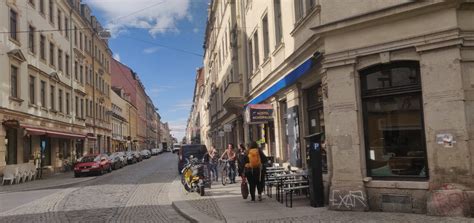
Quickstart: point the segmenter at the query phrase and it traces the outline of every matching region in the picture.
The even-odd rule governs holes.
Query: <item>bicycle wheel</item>
[[[221,173],[221,178],[222,184],[224,187],[227,183],[227,181],[228,175],[227,170],[228,169],[224,168]]]

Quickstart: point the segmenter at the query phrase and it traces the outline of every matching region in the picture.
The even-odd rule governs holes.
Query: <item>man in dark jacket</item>
[[[250,193],[252,201],[255,201],[255,189],[257,189],[258,193],[258,200],[261,201],[262,199],[262,193],[264,188],[265,180],[265,164],[266,164],[268,160],[266,156],[260,148],[256,142],[252,142],[249,147],[249,149],[247,152],[247,156],[245,156],[245,177],[247,178],[249,185],[250,189]],[[248,154],[254,149],[257,149],[260,159],[261,165],[258,166],[260,167],[250,167],[250,163],[249,156]]]

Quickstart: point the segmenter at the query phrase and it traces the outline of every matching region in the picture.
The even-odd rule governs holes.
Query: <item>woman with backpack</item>
[[[261,201],[262,199],[262,194],[264,187],[264,177],[265,179],[264,172],[265,172],[263,163],[267,163],[267,158],[256,142],[252,142],[250,145],[245,158],[245,176],[249,184],[250,190],[251,200],[255,202],[255,188],[258,192],[258,200]]]

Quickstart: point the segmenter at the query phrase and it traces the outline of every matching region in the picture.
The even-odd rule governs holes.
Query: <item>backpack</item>
[[[248,167],[253,168],[260,168],[261,164],[261,161],[259,151],[258,149],[250,149],[248,152],[248,157],[249,163]]]

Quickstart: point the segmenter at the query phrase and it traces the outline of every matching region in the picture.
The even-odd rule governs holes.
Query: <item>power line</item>
[[[141,42],[147,43],[153,45],[159,46],[165,48],[177,51],[188,54],[200,57],[203,57],[204,55],[194,52],[178,48],[169,46],[154,42],[146,40],[136,38],[132,37],[124,36],[124,38],[127,38],[135,40]]]
[[[130,13],[126,15],[118,17],[110,21],[110,23],[115,24],[115,22],[126,17],[133,15],[140,12],[144,11],[161,4],[165,3],[167,1],[160,1],[162,2],[155,3],[151,5],[138,10]]]

